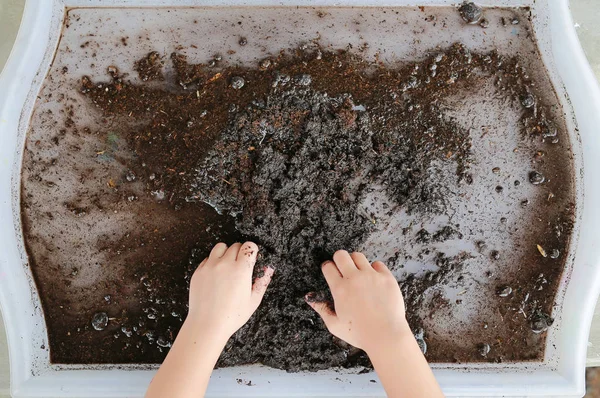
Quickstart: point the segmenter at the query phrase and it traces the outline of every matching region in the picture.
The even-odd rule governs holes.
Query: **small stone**
[[[535,104],[535,99],[531,93],[528,93],[520,97],[520,99],[522,106],[526,108],[530,108],[534,106]]]
[[[548,315],[538,310],[532,317],[530,326],[532,331],[537,334],[544,332],[552,325],[554,320]]]
[[[168,348],[171,347],[172,343],[162,336],[159,336],[156,341],[157,345],[164,348]]]
[[[244,46],[248,44],[248,42],[246,38],[247,37],[240,37],[239,41],[239,45],[242,46]]]
[[[129,182],[131,182],[135,181],[136,177],[133,171],[128,171],[128,173],[126,175],[126,180]]]
[[[112,302],[111,301],[111,295],[109,294],[104,296],[104,300],[108,303]]]
[[[245,83],[245,79],[239,76],[234,76],[233,78],[232,76],[230,83],[232,88],[238,90],[244,87]]]
[[[515,180],[514,182],[514,186],[517,187],[521,185],[521,182],[519,180]]]
[[[512,288],[508,286],[504,286],[497,289],[497,293],[499,297],[508,297],[512,292]]]
[[[480,22],[481,23],[479,23],[482,28],[488,28],[490,23],[488,19],[484,18],[482,18]]]
[[[469,24],[475,24],[479,22],[483,16],[483,12],[481,7],[472,2],[465,2],[460,6],[458,10],[463,20]]]
[[[540,173],[536,171],[533,171],[529,173],[529,179],[530,183],[534,185],[538,185],[542,184],[545,180],[545,177]]]
[[[516,25],[520,23],[518,22],[520,22],[518,18],[514,17],[511,21],[512,26],[513,25]]]
[[[505,217],[501,217],[500,220],[501,223],[506,224],[507,222],[507,218]]]
[[[270,68],[272,64],[272,61],[268,58],[264,59],[259,63],[259,68],[262,70],[266,70]]]
[[[525,199],[521,201],[521,206],[524,207],[528,206],[529,204],[529,199]]]
[[[493,173],[498,174],[500,172],[500,168],[498,167],[494,167],[492,170]]]
[[[549,122],[545,122],[541,125],[541,129],[542,137],[545,138],[552,138],[557,136],[558,132],[557,128],[556,127],[553,123]]]
[[[107,72],[112,76],[114,77],[118,75],[119,72],[117,67],[111,65],[107,68]]]
[[[500,253],[496,250],[494,250],[490,252],[490,258],[494,260],[498,260],[500,257]]]
[[[487,356],[491,349],[489,344],[483,343],[478,346],[478,350],[479,354],[483,357],[485,357]]]
[[[555,259],[559,257],[560,255],[560,251],[557,249],[552,249],[549,256],[550,258]]]
[[[103,330],[107,327],[109,319],[107,313],[103,312],[98,312],[93,315],[91,322],[92,327],[96,330],[99,331]]]
[[[496,186],[495,191],[498,193],[502,193],[503,191],[503,187],[501,186]]]
[[[127,337],[129,338],[130,337],[133,335],[133,332],[131,328],[130,327],[122,326],[121,328],[121,332]]]

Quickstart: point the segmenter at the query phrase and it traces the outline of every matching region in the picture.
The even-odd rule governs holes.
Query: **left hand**
[[[229,247],[224,243],[218,243],[212,250],[209,256],[199,266],[192,276],[190,287],[189,311],[187,320],[197,325],[204,325],[221,337],[227,339],[246,323],[258,307],[274,272],[273,268],[265,267],[263,276],[252,282],[253,269],[256,261],[259,248],[254,242],[247,242],[243,244],[235,243]]]

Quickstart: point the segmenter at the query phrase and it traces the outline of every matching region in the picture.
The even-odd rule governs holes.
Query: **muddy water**
[[[393,65],[422,60],[432,49],[445,49],[457,41],[482,54],[493,49],[506,56],[518,56],[534,83],[538,106],[546,108],[558,131],[558,139],[523,132],[523,99],[508,100],[492,78],[466,92],[459,90],[443,100],[444,114],[469,131],[472,143],[471,184],[459,184],[445,163],[433,164],[429,172],[447,181],[444,214],[389,212],[389,199],[375,186],[363,206],[374,215],[376,229],[362,248],[370,258],[388,260],[400,282],[413,275],[425,281],[428,273],[437,269],[435,254],[466,255],[460,269],[424,290],[417,314],[430,361],[446,362],[542,360],[546,333],[539,333],[540,314],[550,314],[566,255],[562,251],[569,239],[569,206],[573,199],[571,150],[558,102],[533,41],[526,10],[485,10],[488,28],[465,24],[456,10],[443,8],[357,9],[238,9],[216,9],[104,10],[80,9],[70,10],[57,53],[35,107],[24,153],[22,188],[22,212],[28,252],[46,315],[52,361],[60,363],[144,363],[161,361],[186,312],[186,282],[193,265],[216,241],[240,238],[227,217],[216,214],[210,206],[183,206],[175,211],[162,191],[154,191],[151,175],[141,176],[131,172],[137,158],[120,132],[122,126],[144,125],[144,119],[108,116],[81,94],[81,76],[105,77],[108,66],[116,66],[132,84],[141,84],[133,62],[154,50],[167,57],[173,50],[187,55],[190,63],[210,62],[218,53],[227,65],[251,65],[286,48],[298,48],[302,43],[315,40],[325,49],[347,49],[365,58]],[[433,234],[444,225],[453,225],[463,236],[439,242],[425,242],[417,236],[422,229]],[[179,91],[171,64],[166,62],[164,77],[144,84]],[[106,328],[97,332],[90,323],[99,311],[110,317]],[[530,172],[541,172],[546,179],[540,186],[530,183]],[[481,346],[490,345],[490,352],[481,356]]]

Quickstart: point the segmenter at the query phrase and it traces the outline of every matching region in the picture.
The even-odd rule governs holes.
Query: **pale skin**
[[[308,293],[305,300],[321,317],[332,334],[367,353],[388,396],[396,398],[444,397],[406,321],[404,303],[398,284],[389,269],[380,261],[370,263],[362,253],[351,253],[341,250],[335,253],[332,260],[323,263],[322,270],[334,300],[333,304],[313,300],[314,294]],[[253,281],[252,274],[259,249],[252,241],[243,244],[236,243],[229,247],[223,243],[217,244],[195,272],[191,280],[189,313],[171,349],[150,385],[145,398],[194,398],[204,396],[213,369],[228,339],[245,324],[258,307],[274,272],[272,268],[265,268],[263,276]]]

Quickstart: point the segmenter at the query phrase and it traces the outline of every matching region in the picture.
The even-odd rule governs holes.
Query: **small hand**
[[[322,271],[329,286],[334,300],[334,309],[329,303],[313,301],[314,294],[309,293],[306,298],[307,303],[319,313],[330,332],[339,338],[354,346],[362,349],[370,355],[370,352],[397,340],[401,336],[412,335],[405,317],[405,309],[401,291],[395,278],[391,272],[382,262],[378,261],[371,264],[362,253],[355,252],[350,255],[345,251],[337,251],[333,257],[333,261],[326,261],[322,266]]]
[[[216,333],[227,339],[247,322],[260,304],[274,271],[272,268],[264,268],[264,275],[252,282],[252,275],[258,252],[258,246],[250,241],[243,244],[235,243],[229,249],[225,243],[218,243],[212,250],[208,258],[203,261],[193,275],[190,284],[190,294],[188,320],[198,325],[205,325],[212,333]]]

